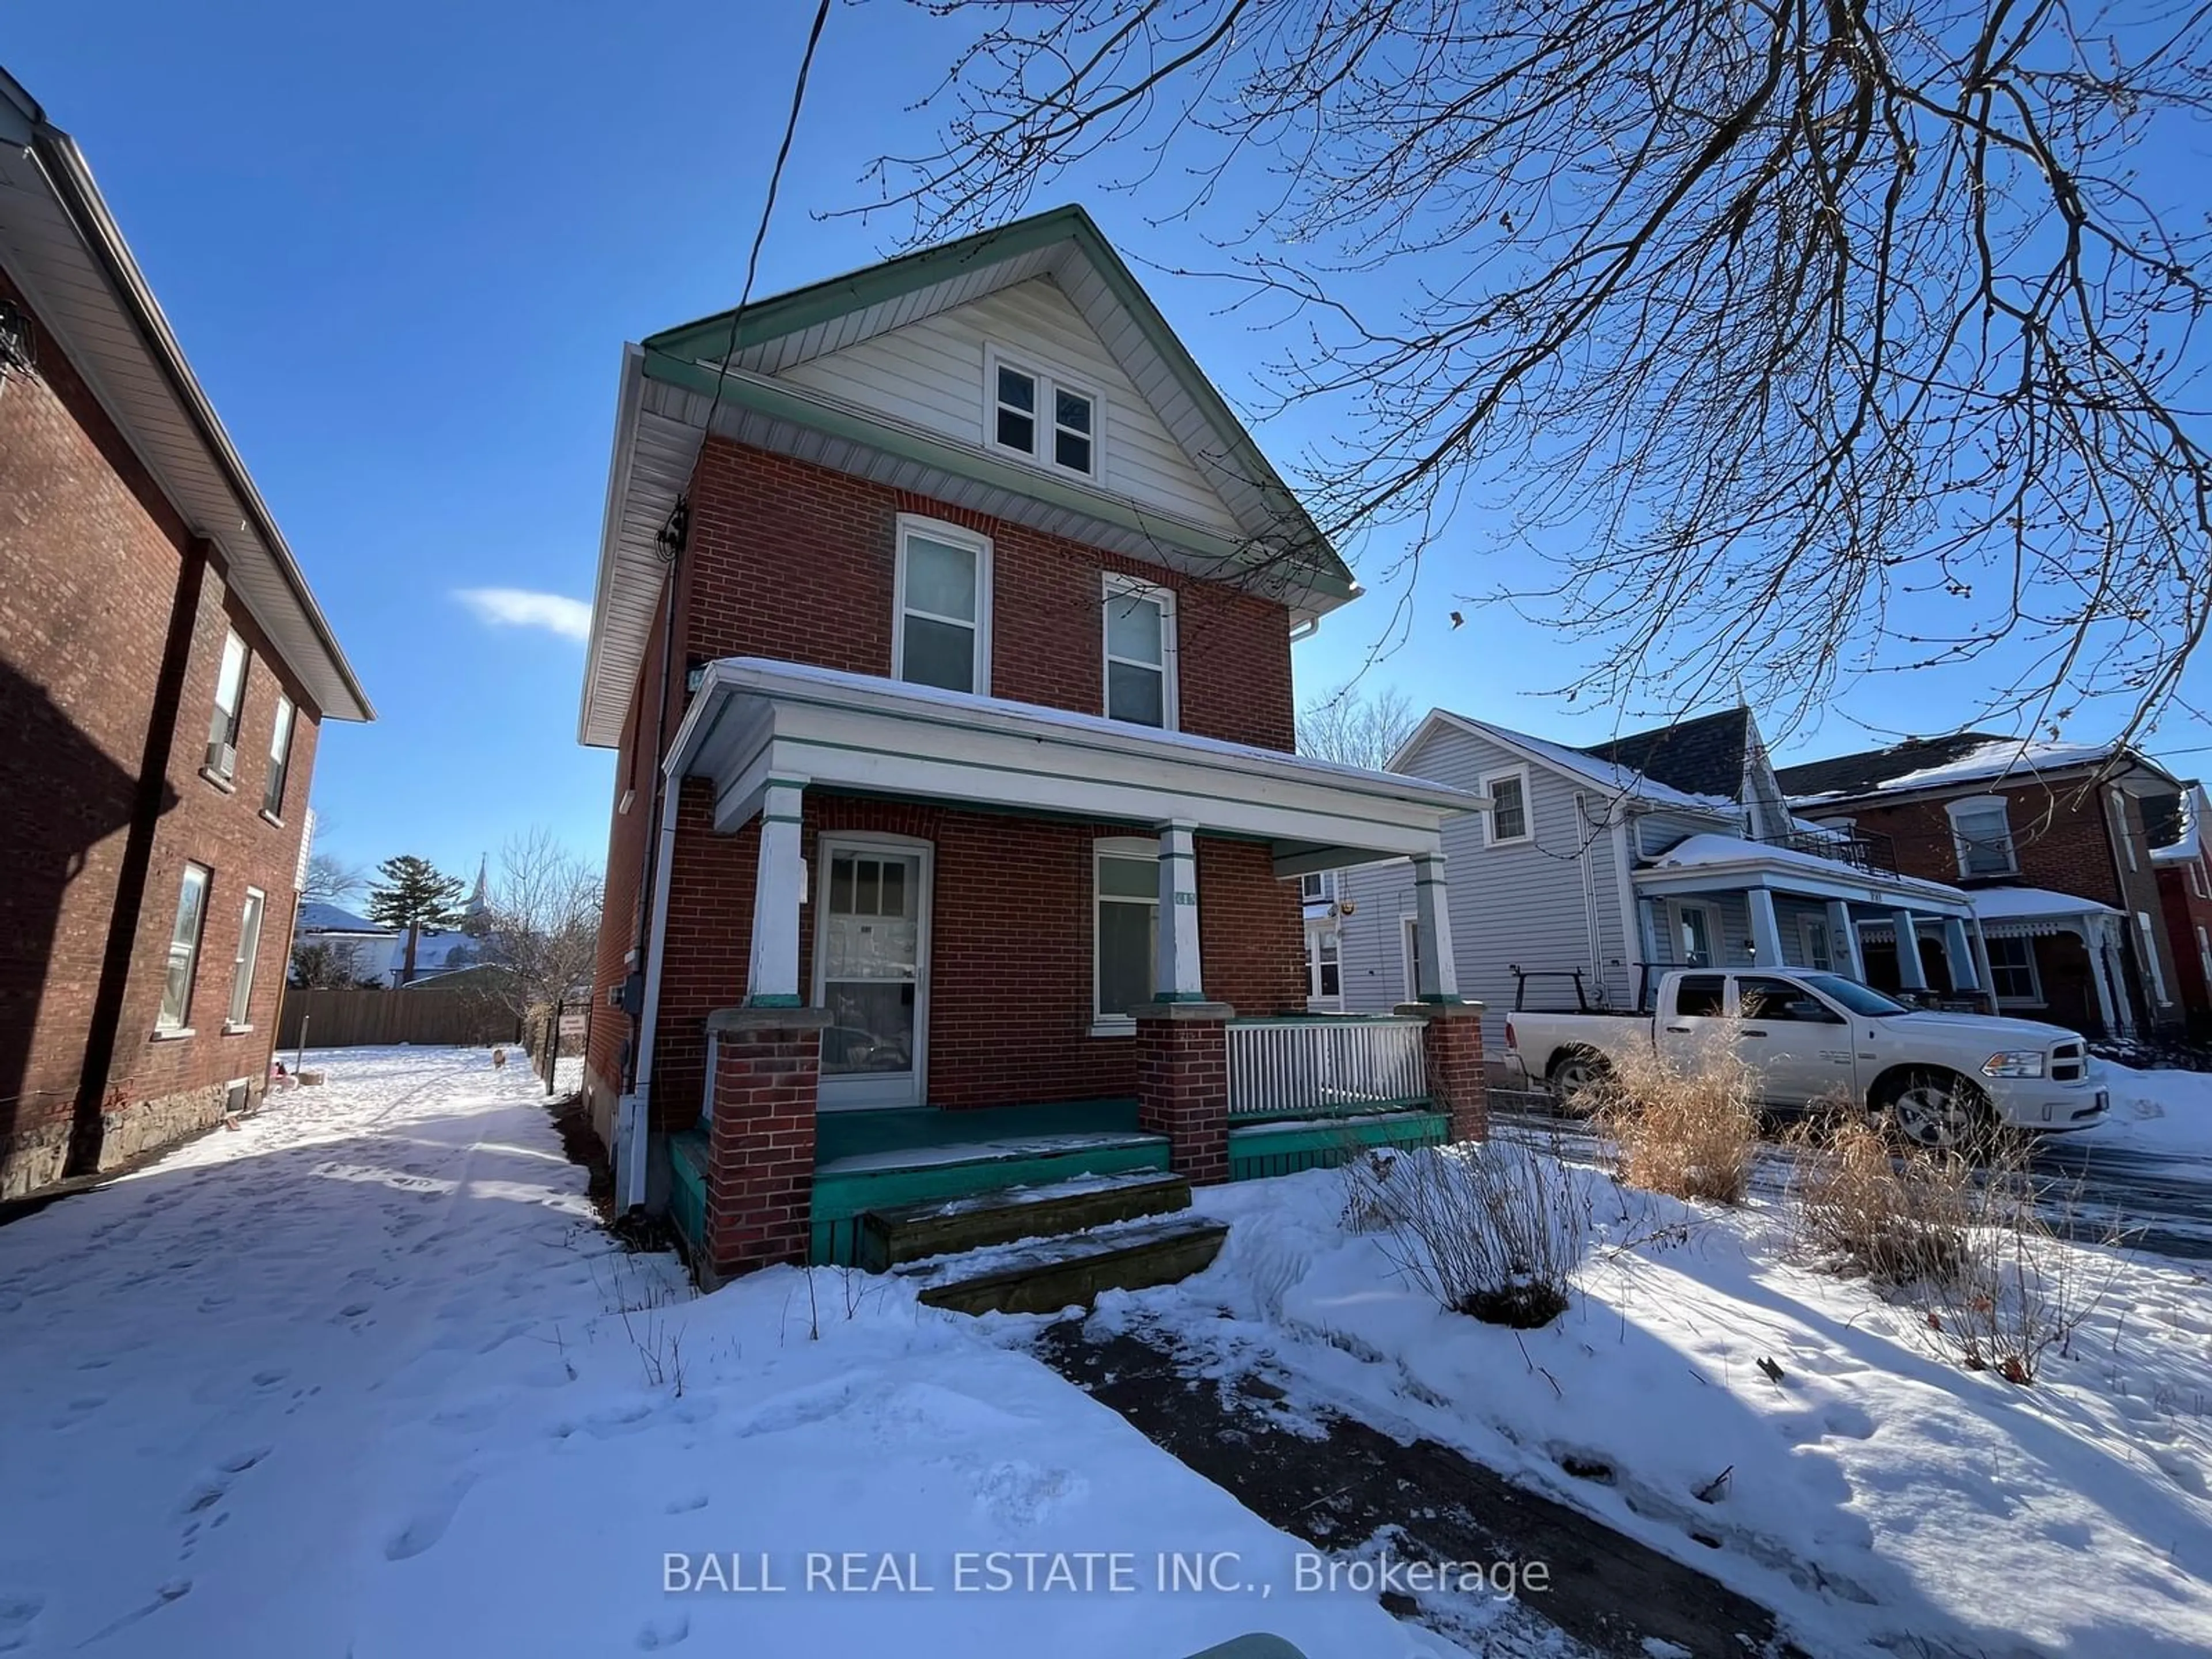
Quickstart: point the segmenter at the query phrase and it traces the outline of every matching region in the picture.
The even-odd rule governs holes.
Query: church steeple
[[[488,912],[488,854],[480,854],[479,868],[473,889],[465,907],[465,915],[471,919],[482,916]]]

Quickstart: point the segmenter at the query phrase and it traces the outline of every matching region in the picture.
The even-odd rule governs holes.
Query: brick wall
[[[2207,939],[2212,939],[2212,859],[2201,854],[2194,861],[2160,863],[2157,874],[2164,926],[2176,973],[2172,982],[2185,1017],[2193,1030],[2201,1035],[2212,1034],[2212,981],[2208,981],[2197,933],[2202,927]]]
[[[58,1176],[70,1133],[143,775],[150,760],[165,781],[123,989],[121,1024],[111,1066],[89,1093],[106,1104],[102,1164],[213,1121],[228,1079],[265,1074],[289,943],[297,845],[315,746],[315,711],[302,702],[283,826],[259,817],[276,680],[254,629],[240,625],[257,654],[246,690],[236,793],[223,794],[198,777],[228,605],[222,568],[204,557],[51,336],[38,333],[36,373],[9,375],[0,389],[0,830],[11,855],[11,879],[0,885],[0,1191],[26,1191]],[[191,858],[214,871],[193,1037],[150,1044],[183,863]],[[248,1034],[219,1035],[246,884],[268,895]],[[151,729],[164,701],[163,665],[179,602],[188,607],[175,632],[184,659],[173,723]],[[1,273],[0,295],[24,303]]]

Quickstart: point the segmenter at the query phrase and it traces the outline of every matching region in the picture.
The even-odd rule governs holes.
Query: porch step
[[[1071,1306],[1090,1307],[1100,1292],[1110,1289],[1140,1289],[1176,1282],[1211,1265],[1229,1231],[1226,1224],[1195,1217],[1177,1216],[956,1257],[908,1273],[922,1281],[918,1297],[924,1304],[960,1312],[1050,1313]]]
[[[1143,1170],[1123,1174],[1089,1174],[1042,1184],[1014,1187],[866,1212],[861,1218],[858,1265],[878,1273],[908,1262],[1187,1209],[1190,1201],[1190,1186],[1185,1178],[1164,1170]]]

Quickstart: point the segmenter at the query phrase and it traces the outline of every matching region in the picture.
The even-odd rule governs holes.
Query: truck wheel
[[[1603,1056],[1587,1048],[1567,1051],[1553,1061],[1547,1078],[1555,1100],[1562,1110],[1578,1115],[1586,1115],[1595,1108],[1600,1092],[1610,1079],[1612,1067]]]
[[[1955,1073],[1926,1068],[1908,1073],[1886,1087],[1881,1104],[1891,1132],[1903,1143],[1928,1151],[1966,1152],[1984,1144],[1990,1137],[1993,1118],[1987,1096],[1977,1085]]]

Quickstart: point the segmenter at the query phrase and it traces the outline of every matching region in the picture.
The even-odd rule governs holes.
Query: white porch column
[[[1969,940],[1966,921],[1961,918],[1948,917],[1943,920],[1943,951],[1954,990],[1978,991],[1984,988]]]
[[[1988,994],[1994,1010],[1996,994],[1994,973],[1990,959],[1986,940],[1979,918],[1976,917],[1971,923],[1971,936],[1979,988]]]
[[[804,782],[772,777],[764,788],[745,1005],[753,1007],[798,1007],[805,1004],[799,984],[799,946],[802,905],[807,881],[801,832]]]
[[[1864,984],[1866,976],[1863,952],[1849,902],[1832,900],[1826,906],[1827,922],[1831,942],[1831,954],[1832,965],[1853,980]]]
[[[1155,1000],[1159,1002],[1201,1002],[1206,1000],[1202,987],[1194,823],[1176,819],[1159,828],[1158,892],[1160,911],[1155,971]]]
[[[2120,963],[2110,920],[2099,916],[2083,924],[2083,933],[2091,958],[2100,1012],[2108,1034],[2124,1036],[2133,1034],[2133,1010]]]
[[[1917,923],[1913,912],[1900,908],[1893,912],[1900,986],[1906,990],[1926,990],[1928,986],[1919,952]]]
[[[1785,960],[1773,896],[1765,887],[1751,887],[1746,891],[1754,958],[1759,968],[1772,969],[1783,967]]]
[[[1413,860],[1416,881],[1417,924],[1417,999],[1423,1003],[1456,1003],[1460,1000],[1449,912],[1449,889],[1443,854],[1418,855]]]

